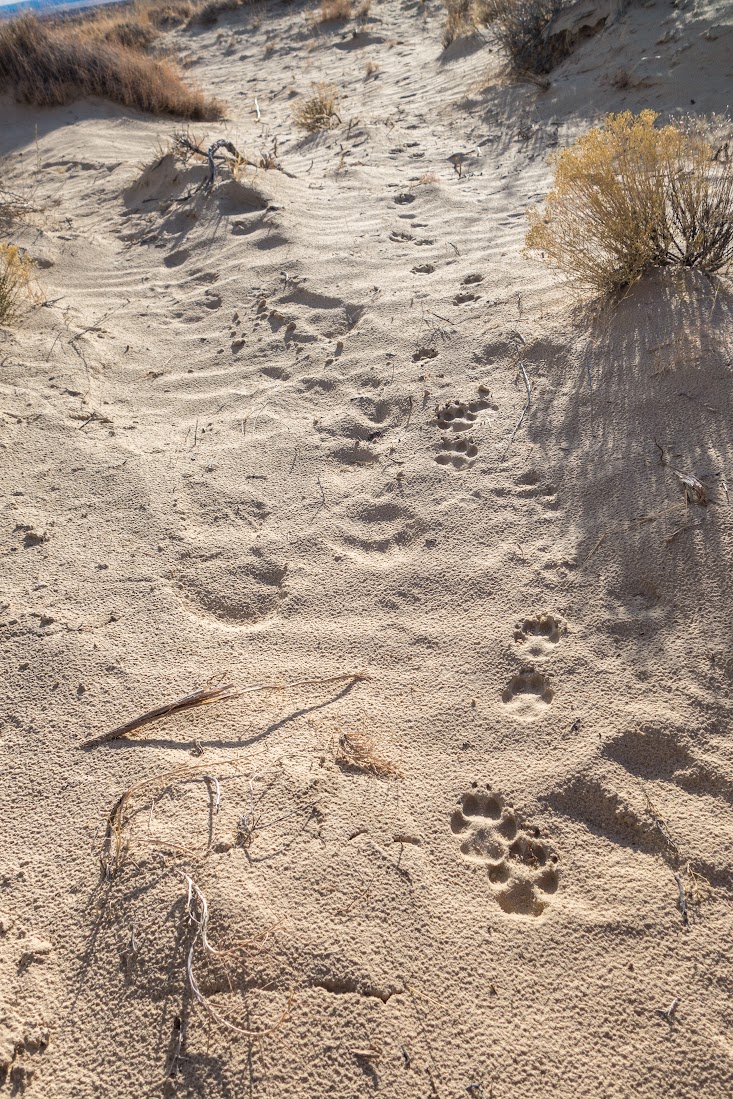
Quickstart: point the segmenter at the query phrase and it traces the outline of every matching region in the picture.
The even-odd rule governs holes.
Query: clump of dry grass
[[[395,764],[380,753],[371,737],[363,733],[342,733],[339,736],[337,749],[335,754],[336,762],[344,768],[369,773],[382,778],[395,778],[400,777],[401,773]]]
[[[158,31],[151,23],[128,21],[111,21],[109,26],[103,33],[104,41],[123,46],[129,49],[143,52],[149,50],[158,37]]]
[[[9,226],[17,219],[30,212],[32,208],[30,200],[22,195],[10,191],[0,186],[0,226]],[[0,165],[0,172],[2,168]]]
[[[546,40],[545,32],[551,21],[567,4],[568,0],[484,0],[484,20],[491,23],[496,40],[516,72],[538,75],[546,74],[569,52],[570,46],[564,51],[558,42]]]
[[[20,251],[17,246],[9,244],[0,244],[0,324],[8,324],[17,319],[23,301],[33,302],[37,296],[33,289],[33,261]]]
[[[488,22],[489,18],[487,12],[486,0],[443,0],[447,11],[447,19],[443,29],[442,42],[444,48],[448,48],[455,40],[475,34],[481,24]]]
[[[625,288],[653,268],[679,267],[700,269],[709,274],[726,270],[733,261],[733,164],[716,158],[710,139],[710,125],[702,120],[681,121],[656,128],[657,113],[647,110],[634,117],[630,112],[611,116],[567,149],[554,156],[555,178],[543,212],[530,211],[527,247],[539,251],[580,283],[605,293]]]
[[[312,133],[332,128],[335,124],[341,121],[335,107],[338,100],[338,92],[334,85],[324,82],[318,82],[311,85],[312,93],[309,97],[302,99],[295,105],[293,113],[296,124],[307,132]]]
[[[189,26],[197,24],[205,26],[211,26],[217,23],[220,16],[240,9],[251,4],[253,0],[209,0],[196,8],[188,21]]]
[[[184,82],[176,69],[169,63],[140,52],[140,47],[101,37],[99,27],[93,22],[42,22],[29,14],[0,25],[0,92],[12,93],[18,101],[38,106],[55,106],[89,96],[98,96],[128,107],[158,115],[168,115],[199,120],[210,120],[222,117],[223,110],[220,104]]]
[[[347,20],[351,18],[353,14],[353,10],[351,0],[321,0],[320,12],[318,21],[322,23],[334,22]]]

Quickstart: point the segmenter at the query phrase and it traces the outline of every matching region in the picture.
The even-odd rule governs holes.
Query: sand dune
[[[731,99],[730,6],[635,5],[576,48],[543,88],[507,78],[489,32],[442,49],[440,4],[377,0],[361,24],[317,24],[302,5],[266,4],[223,15],[215,26],[173,29],[164,38],[205,91],[227,103],[228,120],[192,128],[199,143],[226,137],[253,162],[276,147],[280,168],[221,169],[208,193],[205,166],[167,153],[176,125],[98,102],[41,110],[1,101],[3,184],[31,195],[34,211],[14,235],[36,260],[45,304],[0,334],[1,632],[4,699],[0,720],[0,1092],[54,1097],[178,1095],[289,1097],[721,1097],[733,1090],[730,1030],[733,801],[731,597],[731,295],[698,274],[659,273],[639,282],[616,307],[589,305],[539,257],[524,254],[525,212],[549,190],[549,156],[613,109],[720,112]],[[82,752],[81,741],[213,682],[284,685],[163,719],[126,738]],[[311,136],[295,127],[292,106],[319,80],[337,87],[339,123]],[[130,801],[122,871],[110,863],[106,820],[125,790],[149,780]],[[709,506],[687,501],[675,468],[705,480]],[[200,935],[201,908],[182,870],[208,898],[210,956]],[[362,680],[287,685],[363,672]],[[191,949],[202,1004],[185,969]]]

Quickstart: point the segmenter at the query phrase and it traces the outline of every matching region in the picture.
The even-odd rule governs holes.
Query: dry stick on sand
[[[706,507],[708,503],[707,490],[703,483],[696,477],[673,466],[667,461],[665,449],[654,439],[655,445],[660,452],[660,461],[662,465],[668,468],[678,479],[683,487],[686,502],[692,501],[702,507]]]
[[[689,926],[689,919],[686,902],[682,881],[679,874],[676,872],[674,876],[679,890],[679,905],[682,916],[684,926]]]
[[[218,701],[225,701],[238,697],[239,692],[236,692],[232,683],[221,687],[200,689],[172,703],[155,708],[124,724],[115,728],[108,732],[82,742],[81,748],[89,748],[113,740],[124,737],[139,728],[154,721],[173,713]]]
[[[523,376],[527,392],[527,401],[520,417],[512,433],[503,457],[506,458],[516,435],[531,405],[531,385],[524,364],[521,360],[518,365]]]
[[[238,1034],[248,1037],[260,1037],[276,1031],[289,1015],[292,999],[292,992],[287,1006],[273,1026],[259,1030],[251,1030],[238,1026],[214,1008],[202,993],[194,972],[194,959],[197,946],[200,942],[205,956],[221,959],[232,953],[214,948],[209,942],[208,935],[209,910],[206,896],[190,875],[181,870],[176,870],[187,884],[186,914],[188,922],[195,928],[187,958],[186,969],[189,986],[194,998],[211,1016],[217,1023]],[[272,927],[258,937],[261,943],[266,941]],[[255,943],[239,943],[239,947],[251,946]]]
[[[219,139],[212,143],[207,149],[203,149],[198,146],[184,133],[176,134],[175,143],[177,147],[205,158],[208,163],[209,175],[194,191],[202,190],[208,193],[213,187],[215,176],[215,161],[227,161],[227,158],[219,153],[219,149],[225,149],[230,155],[232,159],[229,163],[235,166],[245,163],[245,159],[231,142],[225,139]]]
[[[303,686],[322,685],[346,681],[360,682],[371,678],[366,673],[358,672],[328,677],[320,677],[288,683],[259,684],[243,688],[237,688],[232,684],[214,688],[205,688],[192,693],[170,704],[158,707],[108,732],[82,742],[80,748],[89,748],[124,737],[141,727],[170,714],[215,702],[233,700],[247,693],[263,691],[278,691],[291,689]]]

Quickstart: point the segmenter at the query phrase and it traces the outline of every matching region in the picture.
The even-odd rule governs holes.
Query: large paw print
[[[441,439],[439,452],[435,456],[436,463],[443,465],[451,465],[457,469],[470,467],[478,454],[478,447],[473,437],[445,438]]]
[[[559,882],[558,857],[552,846],[542,835],[539,828],[521,827],[515,810],[487,785],[482,788],[474,782],[472,789],[462,794],[451,816],[451,831],[461,839],[460,852],[468,863],[485,868],[490,882],[494,886],[498,903],[502,910],[511,915],[536,917],[542,914],[549,902],[549,896],[557,891]]]
[[[469,401],[450,400],[443,405],[437,405],[435,411],[436,423],[440,430],[445,431],[461,432],[469,430],[478,420],[480,413],[488,409],[496,411],[498,407],[494,401],[489,390],[481,384],[478,388],[478,397]]]

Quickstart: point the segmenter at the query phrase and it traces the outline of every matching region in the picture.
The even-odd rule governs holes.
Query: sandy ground
[[[440,50],[441,6],[378,0],[363,28],[313,26],[300,5],[259,7],[169,38],[197,81],[229,104],[230,121],[193,130],[204,143],[225,135],[252,156],[277,144],[282,171],[252,169],[187,199],[204,169],[157,160],[175,127],[97,103],[41,112],[2,103],[0,141],[8,185],[28,187],[37,210],[17,237],[37,260],[46,305],[0,335],[0,652],[0,1091],[42,1096],[412,1097],[721,1097],[733,1094],[731,974],[733,798],[731,592],[731,293],[696,276],[649,278],[611,310],[584,304],[541,259],[523,254],[524,213],[551,185],[547,157],[611,109],[720,110],[731,100],[733,12],[730,4],[645,4],[589,40],[554,73],[549,90],[507,82],[489,37]],[[362,672],[370,678],[259,692],[166,719],[127,738],[83,752],[82,740],[215,681],[245,687]],[[306,137],[293,126],[292,105],[314,80],[331,80],[341,92],[337,129]],[[129,787],[124,866],[116,873],[104,822]],[[674,467],[705,480],[710,506],[687,505]],[[187,873],[209,901],[209,957],[201,933],[201,897],[186,917]],[[370,737],[381,774],[349,765],[348,748]],[[685,925],[675,873],[688,899]],[[460,177],[448,157],[464,153]]]

